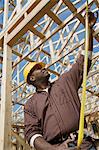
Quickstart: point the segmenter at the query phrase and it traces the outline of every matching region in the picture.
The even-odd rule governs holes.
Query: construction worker
[[[78,129],[79,125],[80,107],[80,102],[78,94],[78,90],[81,86],[82,82],[83,74],[84,51],[83,50],[76,62],[69,71],[64,73],[60,76],[58,80],[53,83],[50,83],[49,80],[50,75],[47,69],[45,69],[45,64],[41,62],[31,62],[25,67],[24,72],[24,77],[26,82],[30,85],[32,85],[36,87],[36,91],[33,95],[30,100],[28,100],[26,104],[24,109],[25,127],[25,137],[29,144],[37,150],[72,150],[70,149],[77,150],[76,146],[77,140],[76,134],[74,134]],[[96,18],[93,13],[89,12],[90,32],[89,48],[88,57],[88,71],[89,71],[91,64],[91,59],[93,47],[93,45],[92,28],[96,21]],[[92,141],[88,140],[84,140],[82,143],[80,148],[83,150],[91,150],[92,145]]]

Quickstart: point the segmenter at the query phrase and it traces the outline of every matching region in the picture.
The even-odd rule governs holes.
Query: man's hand
[[[88,150],[92,149],[96,150],[95,144],[94,143],[94,139],[89,136],[87,136],[84,140],[83,138],[82,144],[80,146],[80,150]]]
[[[56,147],[56,150],[86,150],[90,149],[93,145],[91,141],[87,139],[83,139],[82,143],[78,149],[77,146],[72,147],[68,147],[68,143],[70,142],[74,142],[73,141],[72,139],[68,139],[61,144]]]
[[[97,12],[95,17],[95,13],[89,12],[88,12],[89,22],[89,26],[92,28],[95,24],[97,20],[98,16],[98,12]]]
[[[77,150],[77,149],[76,145],[75,147],[68,147],[68,143],[74,141],[72,139],[68,139],[61,144],[56,147],[56,150]]]

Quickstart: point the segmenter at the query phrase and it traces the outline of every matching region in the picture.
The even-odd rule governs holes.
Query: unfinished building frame
[[[23,140],[24,120],[23,111],[25,102],[32,96],[33,92],[35,92],[35,88],[27,85],[24,81],[23,74],[23,70],[27,63],[31,61],[43,61],[51,74],[51,83],[55,80],[65,71],[69,70],[76,59],[78,54],[83,48],[85,41],[84,35],[85,29],[85,18],[84,20],[86,5],[86,1],[82,2],[82,0],[45,0],[9,0],[5,0],[4,4],[4,8],[0,8],[0,14],[4,13],[3,20],[3,24],[0,24],[1,31],[0,34],[0,51],[1,75],[0,75],[2,80],[1,85],[0,115],[0,121],[2,124],[0,128],[0,150],[22,149],[26,150],[30,149],[29,145]],[[87,95],[86,110],[85,115],[95,114],[94,115],[96,119],[99,111],[99,101],[98,103],[99,95],[99,63],[98,65],[99,57],[99,35],[99,22],[97,21],[93,30],[94,42],[93,50],[92,63],[91,69],[88,76],[87,87]],[[99,8],[99,0],[89,0],[89,7],[92,12],[97,12]],[[81,90],[80,88],[79,95],[81,95]]]

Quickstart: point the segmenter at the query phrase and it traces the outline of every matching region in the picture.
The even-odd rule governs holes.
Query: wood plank
[[[93,36],[95,36],[99,34],[99,28],[97,29],[96,30],[93,34]]]
[[[21,138],[18,134],[13,131],[10,133],[12,133],[12,137],[13,135],[21,145],[27,150],[32,150],[32,149],[29,145],[25,143],[25,140]]]
[[[41,0],[36,0],[32,0],[32,3],[34,1],[34,3],[30,6],[26,12],[27,12],[28,15],[37,5],[38,5]]]
[[[54,14],[50,9],[48,12],[47,10],[47,14],[51,19],[52,17],[52,21],[53,19],[55,23],[59,25],[63,22],[58,18],[58,16]]]
[[[14,25],[15,27],[20,23],[21,22],[17,20],[21,20],[19,19],[22,18],[22,15],[23,17],[26,12],[29,13],[30,12],[30,8],[33,7],[33,9],[35,5],[36,7],[35,3],[38,4],[37,2],[42,0],[33,0],[31,1],[25,5],[26,6],[22,8],[20,12],[16,15],[14,17],[6,26],[6,29],[2,31],[2,33],[0,34],[3,36],[5,31],[6,32],[7,32],[11,30],[11,27],[12,29]],[[0,35],[0,40],[1,38],[1,37]],[[27,4],[28,4],[28,5],[27,6]],[[17,22],[17,25],[16,23]],[[15,25],[16,24],[16,26]]]
[[[0,40],[0,47],[3,47],[4,38],[3,36]]]
[[[23,55],[15,50],[13,48],[12,50],[13,54],[15,54],[17,56],[22,57]],[[25,60],[30,61],[32,60],[28,57],[27,56]]]
[[[73,35],[76,30],[80,24],[80,23],[79,19],[75,24],[74,28],[69,32],[68,37],[64,42],[60,50],[59,49],[59,54],[57,55],[60,55],[65,48],[68,43],[68,42]]]
[[[0,55],[0,64],[2,64],[3,60],[3,56]]]
[[[99,0],[94,0],[98,8],[99,8]]]
[[[2,125],[0,127],[0,150],[11,150],[11,114],[12,114],[11,110],[12,110],[11,106],[12,96],[11,92],[12,88],[12,58],[11,60],[12,56],[12,51],[10,47],[6,44],[7,39],[7,35],[5,35],[4,40],[4,46],[3,63],[3,68],[2,79],[2,83],[3,83],[1,87],[1,111],[0,122],[2,122]]]
[[[26,13],[30,14],[29,13],[31,12],[31,8],[35,8],[33,7],[36,6],[38,3],[39,2],[42,0],[33,0],[31,1],[24,6],[26,7],[23,7],[19,13],[15,15],[13,19],[9,22],[8,23],[7,25],[6,23],[6,28],[3,29],[0,34],[0,47],[3,47],[3,41],[5,33],[8,32],[12,31],[12,27],[14,30],[13,25],[15,27],[21,22],[17,20],[21,20],[19,19],[23,17],[22,16]],[[47,3],[49,0],[46,0]]]
[[[41,32],[37,31],[37,29],[33,27],[33,26],[30,22],[29,26],[29,30],[34,33],[34,34],[42,39],[45,38],[45,34],[44,36]]]
[[[46,68],[48,68],[63,58],[72,52],[79,47],[84,44],[84,39],[80,41],[79,44],[76,44],[75,47],[71,48],[69,52],[64,54],[61,56],[59,55],[56,60],[55,60],[51,63],[47,65],[46,64]]]
[[[5,28],[8,20],[8,16],[9,6],[9,0],[6,0],[4,3],[4,10],[3,23],[3,28]]]
[[[13,24],[13,26],[11,25],[12,27],[11,26],[8,32],[11,33],[13,31],[13,29],[15,29],[18,25],[24,19],[24,13],[26,13],[27,12],[29,14],[37,6],[37,4],[39,4],[39,3],[41,0],[34,0],[30,3],[30,5],[26,8],[26,10],[24,11],[23,12],[21,11],[21,8],[20,11],[17,8],[18,12],[20,12],[21,16],[19,18],[15,20],[15,23]],[[20,2],[18,1],[18,4],[20,4]],[[17,6],[18,7],[18,5]],[[23,12],[25,12],[23,13]],[[22,13],[21,12],[22,12]]]
[[[54,31],[50,36],[48,36],[41,41],[38,41],[38,43],[35,48],[32,48],[29,53],[22,57],[20,61],[15,64],[15,66],[18,64],[28,56],[34,51],[39,48],[43,43],[44,45],[44,41],[45,42],[48,40],[54,35],[58,32],[63,28],[64,28],[66,24],[67,24],[72,20],[73,20],[74,17],[84,9],[85,9],[86,6],[84,5],[80,7],[77,11],[77,13],[73,14],[72,14],[67,18],[66,18],[60,26],[56,29]],[[92,2],[92,1],[93,0],[89,1]]]
[[[29,29],[29,25],[31,22],[34,26],[38,21],[38,20],[44,16],[45,13],[46,15],[46,12],[54,6],[57,2],[56,0],[50,0],[50,1],[48,0],[44,1],[46,0],[42,0],[27,16],[12,32],[11,32],[8,36],[7,44],[8,42],[10,46],[14,46],[12,45],[15,44],[19,38],[25,34],[28,30]]]
[[[70,0],[63,0],[64,4],[71,10],[71,12],[75,14],[77,12],[77,8],[74,6]],[[85,20],[83,16],[82,16],[79,12],[76,16],[85,27]],[[99,37],[96,33],[95,38],[99,43]],[[93,35],[95,31],[93,29]]]
[[[0,23],[0,28],[2,29],[3,28],[3,24]]]

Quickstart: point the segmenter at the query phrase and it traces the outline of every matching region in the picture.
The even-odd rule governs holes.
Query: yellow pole
[[[82,94],[81,109],[80,113],[80,117],[79,130],[78,139],[77,148],[78,146],[78,149],[81,144],[83,139],[84,131],[84,113],[85,109],[86,95],[86,85],[87,75],[87,71],[88,57],[89,42],[89,26],[88,11],[88,2],[87,0],[86,13],[86,17],[85,22],[86,20],[85,25],[85,51],[84,66],[83,81],[82,87],[83,85]]]

